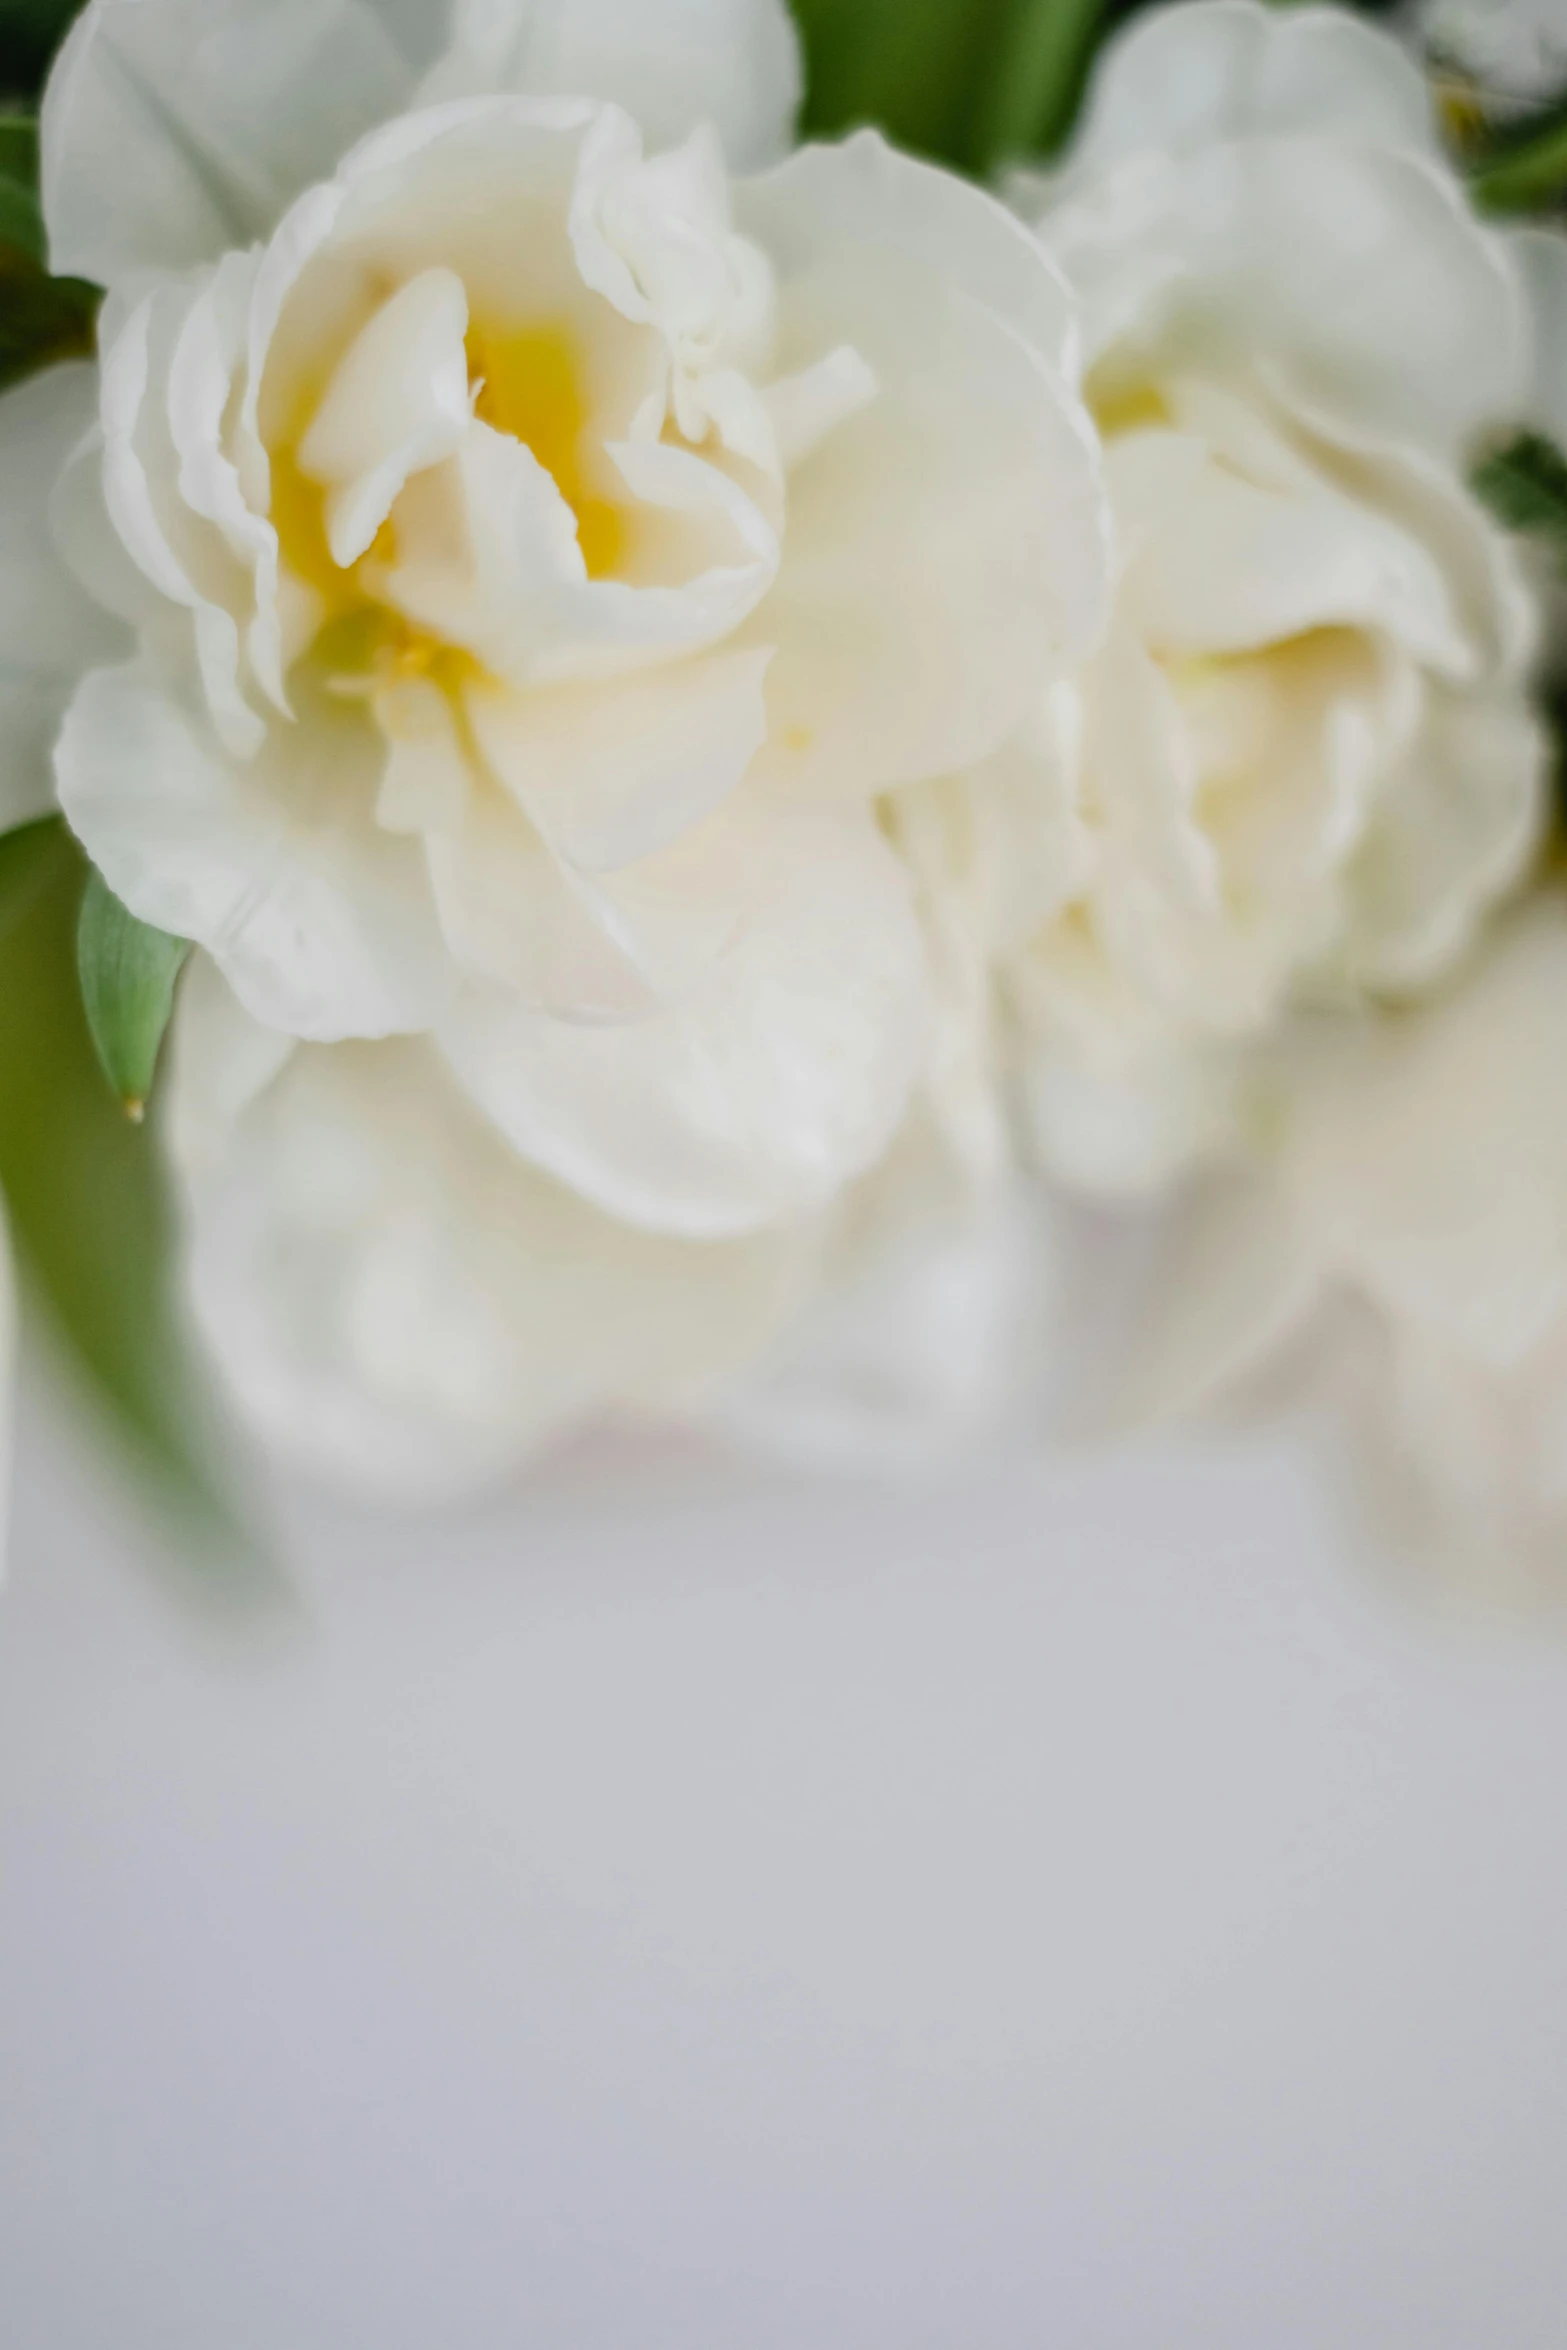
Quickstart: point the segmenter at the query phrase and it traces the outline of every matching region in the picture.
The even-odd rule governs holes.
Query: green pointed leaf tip
[[[1482,502],[1508,529],[1552,540],[1562,558],[1567,558],[1567,459],[1551,441],[1538,434],[1524,432],[1479,464],[1473,476],[1473,488]]]
[[[132,1118],[139,1121],[150,1096],[161,1043],[173,1009],[174,987],[190,946],[142,922],[124,908],[95,871],[88,876],[78,923],[78,964],[83,1003],[94,1048],[114,1093]]]

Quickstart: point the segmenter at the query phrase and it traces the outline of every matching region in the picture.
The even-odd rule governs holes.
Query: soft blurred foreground
[[[543,2350],[1025,2350],[1558,2350],[1567,2285],[1567,2005],[1563,1999],[1567,1650],[1500,1621],[1440,1619],[1356,1571],[1317,1470],[1289,1441],[1015,1466],[914,1491],[768,1484],[674,1457],[556,1472],[520,1507],[420,1526],[285,1505],[303,1606],[262,1640],[229,1641],[128,1569],[123,1499],[33,1386],[23,1418],[16,1576],[0,1616],[0,2330],[7,2350]]]

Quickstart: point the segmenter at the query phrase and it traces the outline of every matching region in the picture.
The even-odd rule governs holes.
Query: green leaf
[[[1553,541],[1560,556],[1567,557],[1567,459],[1551,441],[1534,433],[1521,434],[1482,462],[1472,476],[1476,495],[1507,528]]]
[[[43,1303],[76,1364],[187,1540],[175,1553],[179,1563],[229,1568],[221,1584],[200,1587],[250,1596],[267,1585],[253,1546],[238,1527],[213,1467],[214,1450],[203,1381],[192,1369],[170,1276],[175,1226],[161,1159],[149,1129],[131,1126],[105,1090],[89,1038],[78,987],[75,942],[84,866],[74,843],[62,832],[59,857],[31,907],[0,941],[0,1172],[18,1258],[30,1293]]]
[[[33,116],[20,113],[0,114],[0,176],[35,194],[37,190],[39,154],[37,121]]]
[[[1539,211],[1567,202],[1567,100],[1561,102],[1497,135],[1481,150],[1471,170],[1471,187],[1478,203],[1486,210],[1507,213]]]
[[[36,196],[26,187],[5,176],[0,176],[0,243],[41,264],[45,253],[45,233],[42,215]]]
[[[1014,0],[794,0],[807,58],[806,130],[813,135],[832,136],[863,123],[877,124],[901,146],[965,168],[976,168],[982,160],[979,115],[988,93],[996,40],[1011,14]]]
[[[173,1008],[175,983],[189,953],[190,945],[146,924],[128,912],[95,871],[88,875],[78,922],[78,962],[84,1009],[98,1059],[117,1098],[133,1121],[140,1121],[151,1093],[160,1048]]]
[[[980,118],[980,162],[989,170],[1020,157],[1053,154],[1066,138],[1076,114],[1104,7],[1104,0],[1016,0],[998,41],[988,97]]]

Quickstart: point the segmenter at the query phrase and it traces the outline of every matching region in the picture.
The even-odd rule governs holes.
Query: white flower
[[[1120,553],[1114,617],[1103,645],[1075,678],[1052,683],[1012,746],[941,796],[972,896],[977,858],[990,873],[976,918],[1019,1029],[1032,1124],[1044,1163],[1073,1182],[1110,1189],[1155,1187],[1230,1132],[1240,1057],[1295,1004],[1418,995],[1462,954],[1483,911],[1524,871],[1538,838],[1543,746],[1527,697],[1538,619],[1517,558],[1465,486],[1489,435],[1567,413],[1567,242],[1541,233],[1510,240],[1479,225],[1439,151],[1420,74],[1389,39],[1339,11],[1195,0],[1144,17],[1106,53],[1065,171],[1027,201],[1045,243],[1084,304],[1086,390],[1104,436]]]
[[[1018,1205],[967,1184],[931,1121],[913,1119],[884,1166],[831,1208],[771,1230],[725,1239],[687,1239],[635,1229],[521,1160],[463,1096],[427,1038],[307,1045],[249,1018],[206,956],[194,958],[181,995],[171,1061],[167,1125],[186,1223],[185,1274],[196,1321],[247,1425],[285,1459],[379,1499],[429,1501],[500,1477],[577,1432],[630,1416],[705,1422],[792,1456],[923,1458],[989,1434],[1013,1403],[1038,1294],[1037,1227]]]
[[[1479,88],[1489,106],[1505,112],[1526,113],[1552,102],[1567,84],[1567,35],[1558,0],[1418,0],[1409,13],[1413,27],[1439,67],[1450,67]]]
[[[1560,1082],[1563,1008],[1567,1003],[1567,900],[1554,884],[1502,921],[1478,957],[1430,1005],[1392,1017],[1309,1020],[1291,1034],[1269,1074],[1262,1141],[1251,1157],[1198,1185],[1171,1218],[1160,1275],[1127,1382],[1136,1417],[1190,1412],[1247,1388],[1266,1367],[1293,1360],[1310,1377],[1349,1378],[1352,1423],[1416,1484],[1440,1533],[1500,1573],[1567,1547],[1567,1091]]]
[[[992,200],[865,137],[732,181],[785,152],[798,72],[783,0],[466,0],[447,40],[434,10],[357,0],[93,0],[58,61],[43,107],[43,194],[54,266],[105,282],[100,427],[60,484],[55,524],[80,574],[135,633],[134,653],[78,686],[55,753],[61,804],[112,889],[142,918],[205,947],[258,1022],[307,1041],[418,1035],[516,1151],[613,1217],[666,1234],[736,1237],[808,1212],[876,1161],[903,1120],[926,1053],[929,977],[904,873],[876,824],[876,795],[988,755],[1022,720],[1040,669],[1076,658],[1101,625],[1107,557],[1096,446],[1074,389],[1074,315],[1054,265]]]

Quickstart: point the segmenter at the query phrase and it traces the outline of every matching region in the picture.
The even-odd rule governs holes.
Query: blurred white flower
[[[184,1205],[187,1283],[197,1322],[244,1420],[284,1458],[382,1500],[430,1501],[498,1478],[582,1430],[631,1416],[720,1426],[753,1446],[817,1460],[922,1459],[997,1430],[1017,1397],[1019,1370],[1036,1331],[1043,1230],[1015,1197],[969,1183],[932,1120],[913,1119],[883,1166],[834,1205],[763,1233],[693,1240],[635,1229],[521,1160],[464,1097],[427,1038],[307,1045],[252,1020],[207,957],[195,958],[181,996],[170,1071],[167,1127]]]
[[[783,0],[464,1],[446,42],[431,10],[360,0],[93,0],[59,58],[42,110],[43,190],[53,266],[105,282],[100,425],[60,485],[55,523],[79,573],[136,634],[132,657],[86,676],[55,753],[61,804],[113,890],[141,918],[204,946],[260,1023],[314,1042],[419,1033],[513,1149],[615,1218],[681,1236],[738,1236],[806,1213],[875,1162],[903,1121],[927,1049],[929,976],[904,872],[877,827],[876,795],[986,755],[1021,722],[1039,670],[1082,654],[1104,613],[1107,530],[1094,436],[1075,392],[1074,312],[1055,267],[999,204],[867,136],[730,180],[786,151],[798,68]]]
[[[1171,1217],[1160,1274],[1126,1382],[1133,1418],[1170,1418],[1241,1393],[1269,1366],[1289,1363],[1309,1384],[1345,1382],[1351,1421],[1379,1467],[1399,1471],[1430,1514],[1425,1528],[1501,1573],[1567,1550],[1567,1091],[1560,1082],[1563,1004],[1567,1004],[1567,899],[1555,883],[1504,919],[1471,964],[1427,1007],[1381,1018],[1315,1018],[1298,1025],[1270,1068],[1261,1143],[1249,1159],[1195,1185]]]
[[[1462,955],[1484,910],[1526,869],[1539,835],[1543,746],[1528,696],[1538,617],[1518,559],[1467,489],[1470,466],[1494,432],[1567,417],[1567,243],[1539,232],[1510,239],[1479,224],[1439,150],[1422,77],[1397,45],[1344,11],[1188,0],[1142,18],[1106,52],[1065,169],[1023,201],[1084,305],[1087,395],[1104,436],[1120,553],[1115,615],[1103,645],[1076,676],[1043,689],[1028,725],[1003,753],[929,797],[956,849],[975,948],[1000,966],[1020,1041],[1033,1131],[1046,1166],[1083,1186],[1134,1192],[1159,1185],[1232,1132],[1243,1053],[1300,1003],[1418,996]]]
[[[1490,107],[1506,112],[1526,112],[1556,99],[1567,86],[1567,26],[1558,0],[1418,0],[1406,14],[1414,32],[1438,65],[1451,68],[1477,87]]]

